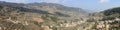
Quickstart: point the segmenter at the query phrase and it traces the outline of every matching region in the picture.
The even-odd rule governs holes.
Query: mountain
[[[94,19],[96,24],[93,26],[96,26],[92,29],[101,30],[112,30],[110,29],[115,30],[120,30],[120,26],[119,28],[120,24],[119,25],[120,21],[120,7],[113,7],[115,8],[107,9],[107,10],[96,13],[95,13],[91,15],[95,18],[92,19]],[[104,26],[102,27],[99,26]],[[105,28],[104,29],[104,27],[105,27]],[[99,29],[100,28],[102,29]]]
[[[63,5],[52,3],[48,3],[42,2],[44,3],[31,3],[26,5],[28,5],[27,8],[36,9],[41,9],[45,11],[47,11],[51,13],[59,12],[65,14],[63,13],[68,14],[73,14],[71,13],[76,14],[76,13],[79,14],[86,13],[83,9],[79,8],[72,7],[68,7]]]
[[[83,12],[81,13],[86,12],[80,8],[70,7],[65,6],[60,4],[51,3],[47,3],[44,2],[40,3],[31,3],[27,5],[38,6],[40,8],[48,7],[49,9],[49,7],[57,10],[70,11],[81,12]]]
[[[55,30],[56,28],[61,29],[56,26],[61,26],[61,23],[63,25],[65,23],[69,24],[71,22],[75,21],[79,21],[80,19],[80,22],[82,18],[87,17],[87,15],[86,11],[85,11],[82,9],[81,8],[69,7],[63,5],[52,3],[44,3],[46,2],[42,3],[28,3],[30,4],[17,3],[3,2],[1,0],[0,5],[0,25],[1,23],[0,27],[1,29],[0,30],[37,30],[50,29],[54,29]],[[65,28],[67,28],[66,26]]]
[[[116,8],[109,9],[104,11],[104,15],[108,16],[111,15],[116,14],[120,14],[120,7],[116,7]]]
[[[116,8],[107,9],[107,10],[95,13],[94,14],[93,16],[96,17],[100,17],[97,19],[101,20],[114,20],[116,18],[120,18],[120,7],[114,7]],[[99,18],[100,18],[101,19],[99,19]]]
[[[120,7],[115,7],[117,8],[114,8],[103,11],[104,16],[108,17],[105,19],[115,20],[113,19],[120,18]]]
[[[59,16],[66,16],[64,17],[68,16],[66,17],[71,16],[75,17],[73,16],[78,17],[80,15],[81,16],[85,16],[83,15],[88,13],[84,10],[84,9],[72,7],[69,7],[62,5],[54,3],[44,3],[46,2],[38,3],[32,3],[26,4],[18,3],[20,4],[16,3],[11,3],[5,2],[1,2],[0,4],[13,7],[17,7],[22,8],[20,7],[28,9],[35,9],[33,10],[26,10],[29,11],[33,11],[31,12],[36,11],[36,13],[39,13],[40,10],[40,12],[43,11],[47,11],[49,13]]]
[[[83,9],[79,8],[71,7],[69,7],[62,5],[54,3],[47,3],[44,2],[40,3],[33,3],[25,4],[27,5],[23,7],[30,9],[34,9],[46,11],[49,13],[56,15],[54,16],[67,17],[72,17],[68,19],[70,19],[79,18],[85,16],[87,16],[88,13]],[[69,18],[64,18],[67,19]]]

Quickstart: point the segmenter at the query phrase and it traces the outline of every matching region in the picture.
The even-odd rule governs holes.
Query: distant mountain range
[[[29,12],[41,14],[50,14],[56,16],[66,17],[70,17],[74,18],[76,17],[79,18],[83,16],[86,16],[88,14],[87,11],[84,10],[84,9],[72,7],[69,7],[62,5],[54,3],[44,3],[46,2],[38,3],[27,3],[29,4],[16,3],[2,2],[0,2],[1,5],[0,6],[6,6],[11,8],[12,7],[17,9],[23,12]],[[71,19],[72,18],[70,18],[70,19]]]

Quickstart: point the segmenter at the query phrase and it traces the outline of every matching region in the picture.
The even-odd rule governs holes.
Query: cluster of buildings
[[[99,30],[120,30],[120,19],[118,18],[114,19],[116,20],[111,20],[101,21],[97,22],[96,29]]]

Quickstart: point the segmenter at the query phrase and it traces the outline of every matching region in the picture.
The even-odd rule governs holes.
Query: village
[[[98,21],[96,27],[97,30],[119,30],[120,24],[119,26],[120,22],[120,19],[118,18],[113,19],[115,20],[110,20],[102,21]]]

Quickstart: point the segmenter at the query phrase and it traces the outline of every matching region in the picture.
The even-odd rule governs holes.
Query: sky
[[[37,3],[43,2],[52,3],[56,3],[60,4],[71,7],[76,7],[84,9],[91,11],[96,11],[94,12],[99,11],[101,11],[112,8],[116,7],[120,7],[120,1],[119,3],[120,0],[0,0],[1,1],[11,2],[18,3],[30,3],[39,2]]]

